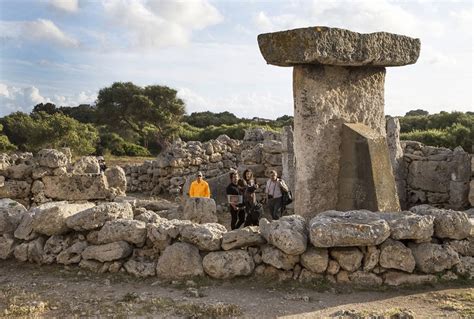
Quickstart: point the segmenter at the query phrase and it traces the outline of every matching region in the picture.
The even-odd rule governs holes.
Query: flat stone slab
[[[400,35],[384,32],[364,34],[343,29],[320,26],[310,27],[263,34],[258,35],[258,42],[261,52],[267,63],[279,66],[292,66],[300,64],[317,64],[347,66],[401,66],[415,63],[419,57],[420,49],[420,40]]]

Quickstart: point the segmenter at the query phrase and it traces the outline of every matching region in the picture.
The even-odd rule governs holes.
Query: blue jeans
[[[273,220],[278,220],[281,216],[281,210],[282,206],[281,201],[281,197],[277,197],[279,198],[272,198],[268,200],[268,206]]]

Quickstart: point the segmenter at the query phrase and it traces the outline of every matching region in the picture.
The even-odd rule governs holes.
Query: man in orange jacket
[[[189,191],[189,196],[192,197],[203,197],[210,198],[210,190],[209,186],[207,182],[203,180],[203,175],[200,171],[197,174],[197,179],[191,183],[191,185]]]

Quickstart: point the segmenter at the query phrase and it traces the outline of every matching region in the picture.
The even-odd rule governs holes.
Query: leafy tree
[[[131,130],[141,137],[149,136],[149,128],[151,125],[155,127],[156,138],[161,145],[165,145],[171,139],[176,136],[179,130],[179,122],[185,111],[184,102],[177,97],[177,91],[165,86],[153,85],[142,88],[130,82],[116,82],[109,87],[101,89],[99,92],[96,105],[98,118],[98,122],[107,126],[110,130],[116,132],[124,138],[127,130]]]
[[[59,111],[68,116],[75,119],[80,122],[83,123],[96,123],[97,121],[97,115],[96,108],[93,106],[86,104],[82,104],[76,107],[61,107],[60,106]]]
[[[58,112],[59,110],[57,109],[55,104],[49,102],[44,104],[42,103],[35,105],[32,111],[32,113],[44,112],[49,114],[51,115]]]
[[[213,125],[215,126],[224,125],[230,125],[245,121],[245,120],[239,118],[232,113],[225,111],[226,112],[215,113],[208,111],[203,112],[194,112],[187,116],[185,116],[183,120],[191,125],[196,127],[203,128]]]
[[[127,142],[116,133],[108,132],[102,128],[100,135],[100,141],[97,150],[98,154],[104,154],[108,152],[114,155],[119,156],[151,156],[150,152],[145,148],[139,145]]]
[[[405,116],[424,116],[429,115],[429,112],[421,109],[416,109],[418,110],[412,110],[406,113]]]
[[[0,124],[0,152],[6,152],[13,151],[17,149],[17,147],[10,142],[7,136],[1,133],[3,129],[3,125]]]

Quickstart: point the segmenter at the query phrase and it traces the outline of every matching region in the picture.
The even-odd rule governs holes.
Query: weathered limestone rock
[[[310,239],[312,244],[316,247],[336,247],[359,246],[364,246],[377,245],[383,242],[390,234],[390,229],[387,222],[380,218],[378,214],[363,210],[358,211],[349,211],[345,212],[329,211],[322,213],[312,219],[309,224]]]
[[[270,246],[266,246],[262,248],[262,259],[264,263],[271,265],[279,269],[289,270],[293,269],[296,264],[300,259],[300,255],[290,255],[283,252],[277,248]]]
[[[207,223],[205,224],[194,224],[184,225],[180,230],[181,239],[186,242],[196,245],[200,250],[209,251],[221,250],[221,243],[223,234],[227,232],[226,228],[222,225],[217,223]]]
[[[341,154],[340,163],[338,197],[336,208],[343,211],[354,209],[367,209],[373,211],[399,211],[400,207],[395,182],[392,171],[390,160],[388,155],[386,138],[379,133],[365,125],[360,123],[349,124],[345,123],[342,128]]]
[[[21,164],[10,166],[6,171],[6,176],[10,178],[11,179],[23,180],[27,178],[31,175],[32,171],[32,167],[33,166],[22,163]]]
[[[55,235],[60,235],[70,230],[67,226],[66,219],[76,213],[94,206],[94,203],[69,203],[65,201],[53,202],[43,204],[33,209],[32,211],[34,215],[32,228],[36,232],[50,236]]]
[[[464,240],[451,240],[446,243],[451,247],[458,253],[461,255],[474,257],[474,237],[469,237],[468,239]]]
[[[132,253],[132,248],[127,242],[123,241],[116,242],[102,245],[92,245],[85,248],[81,255],[84,260],[93,259],[101,262],[112,261],[127,257]]]
[[[269,139],[265,139],[263,142],[263,151],[267,153],[274,154],[281,153],[282,151],[282,145],[281,141],[273,140]],[[281,164],[282,163],[278,164],[281,165]]]
[[[0,237],[0,259],[4,260],[9,258],[12,256],[15,246],[15,242],[11,235],[5,234],[4,235]]]
[[[334,260],[330,259],[332,260],[329,260],[327,269],[326,270],[327,274],[331,275],[335,275],[339,272],[340,268],[340,266],[338,262]]]
[[[295,178],[295,165],[294,144],[293,131],[291,126],[284,126],[281,137],[282,143],[282,178],[287,184],[291,191],[294,192]]]
[[[380,217],[388,222],[390,229],[390,238],[397,240],[403,240],[408,239],[420,241],[430,241],[434,231],[433,225],[434,217],[428,215],[424,216],[415,214],[408,212],[389,212],[385,213],[380,213]]]
[[[434,236],[439,238],[460,239],[466,238],[470,236],[471,226],[468,215],[465,212],[434,208],[426,205],[412,207],[410,210],[420,215],[427,215],[434,216]]]
[[[47,264],[51,264],[56,262],[56,258],[58,254],[62,251],[66,249],[70,246],[71,240],[69,237],[64,237],[60,235],[54,235],[47,239],[44,245],[43,250],[42,263]]]
[[[25,242],[14,247],[14,251],[13,254],[15,259],[19,261],[24,262],[28,261],[28,244],[29,243]]]
[[[107,272],[110,265],[110,263],[108,262],[104,263],[94,260],[90,260],[82,259],[79,264],[79,267],[95,273],[103,273]]]
[[[227,232],[222,235],[222,243],[221,245],[223,250],[229,250],[243,247],[252,246],[258,246],[264,244],[266,241],[260,233],[259,227],[255,226],[250,226],[243,228],[234,230]]]
[[[321,273],[325,272],[328,266],[328,261],[329,259],[328,254],[328,250],[326,249],[310,247],[301,255],[300,260],[302,266],[311,271],[315,273]]]
[[[147,234],[146,223],[137,220],[123,219],[114,219],[116,220],[107,221],[104,225],[99,231],[97,237],[98,242],[102,244],[105,243],[111,243],[115,242],[124,241],[140,246],[144,244]]]
[[[373,273],[362,271],[357,271],[348,275],[351,282],[352,283],[356,285],[361,286],[373,287],[382,285],[383,281],[383,279],[375,274]]]
[[[403,243],[389,239],[388,239],[380,246],[380,257],[379,262],[380,266],[385,268],[398,269],[407,272],[411,273],[415,268],[415,260],[411,250],[404,245]]]
[[[138,277],[146,277],[155,276],[156,272],[156,263],[154,262],[142,262],[131,259],[131,260],[126,261],[123,265],[127,272]]]
[[[7,233],[13,233],[16,229],[20,223],[22,218],[26,213],[26,208],[21,204],[15,201],[8,198],[2,198],[0,201],[0,235]]]
[[[362,260],[364,256],[362,252],[357,248],[334,248],[330,250],[330,255],[340,264],[341,268],[349,272],[353,272],[360,268]]]
[[[43,149],[38,152],[37,156],[39,165],[42,166],[50,168],[54,168],[65,167],[69,163],[68,158],[65,154],[57,150],[53,149]]]
[[[189,220],[196,223],[213,223],[217,222],[216,211],[216,204],[213,198],[186,198],[184,205],[183,212],[183,219]]]
[[[271,33],[259,34],[258,39],[260,50],[267,63],[280,66],[295,66],[303,64],[355,66],[400,66],[415,63],[418,58],[420,50],[420,40],[385,32],[379,32],[367,34],[363,34],[343,29],[320,26],[311,27]]]
[[[105,175],[101,174],[86,174],[80,175],[64,174],[57,176],[47,176],[43,177],[44,189],[44,194],[48,197],[57,200],[73,200],[75,201],[80,200],[107,199],[113,196],[108,186]]]
[[[84,250],[88,245],[86,241],[78,241],[72,245],[68,248],[62,251],[57,255],[56,260],[58,263],[67,265],[80,263],[81,259],[81,255]]]
[[[287,254],[296,255],[302,254],[306,250],[308,238],[306,221],[303,216],[295,215],[291,215],[289,216],[285,216],[277,220],[269,222],[264,218],[260,219],[259,225],[262,236],[266,239],[268,243],[278,248]]]
[[[202,276],[204,273],[202,264],[202,260],[198,248],[190,244],[178,242],[170,246],[168,246],[158,260],[156,271],[157,275],[160,277],[168,279],[179,279],[196,276]]]
[[[461,256],[460,258],[460,262],[459,263],[455,265],[455,272],[465,278],[469,279],[473,279],[474,277],[474,257],[465,256]]]
[[[391,116],[386,116],[386,124],[387,142],[392,169],[397,189],[397,193],[399,198],[401,208],[405,210],[406,204],[406,176],[407,172],[406,165],[403,159],[403,150],[400,143],[400,124],[399,119]]]
[[[363,265],[363,270],[365,271],[369,271],[373,270],[378,263],[379,263],[380,251],[376,246],[367,246],[366,250],[364,254]]]
[[[0,198],[8,198],[21,199],[29,197],[31,185],[27,182],[26,181],[10,180],[5,180],[2,187],[0,187]]]
[[[38,238],[32,241],[27,243],[27,249],[28,261],[33,263],[42,264],[43,260],[45,239],[41,237],[38,237]]]
[[[99,163],[96,157],[94,156],[84,156],[80,158],[73,164],[72,171],[73,174],[99,174],[100,172],[100,168]]]
[[[133,219],[133,212],[132,207],[129,203],[125,202],[118,203],[114,202],[107,202],[82,211],[67,218],[66,223],[68,227],[78,231],[90,230],[99,228],[103,226],[105,222],[117,219]]]
[[[173,220],[169,221],[161,217],[157,222],[147,225],[147,235],[148,239],[152,242],[153,246],[159,250],[163,250],[170,245],[172,239],[176,238],[180,233],[180,229],[185,226],[191,224],[191,222],[186,220],[185,221],[177,220]]]
[[[393,286],[416,285],[420,285],[430,283],[434,283],[437,281],[437,277],[434,275],[426,275],[408,274],[403,272],[395,271],[389,271],[383,274],[384,282],[386,285]]]
[[[247,251],[243,250],[231,250],[227,251],[212,252],[206,255],[203,259],[203,268],[206,273],[213,278],[224,279],[232,278],[238,276],[247,276],[251,274],[255,267],[253,259]]]
[[[400,65],[415,63],[419,54],[420,40],[388,33],[361,34],[341,29],[322,27],[308,28],[258,35],[260,49],[267,63],[283,66],[294,66],[293,75],[293,87],[295,107],[294,130],[296,166],[295,211],[309,219],[319,212],[337,208],[339,182],[334,177],[339,175],[340,161],[341,132],[344,123],[362,123],[382,136],[385,136],[384,101],[384,87],[385,66]],[[362,67],[343,67],[345,66],[364,66]]]
[[[410,243],[409,248],[411,249],[416,262],[416,268],[422,272],[427,273],[436,273],[452,267],[456,264],[460,262],[458,254],[448,245],[441,245],[430,243],[426,243],[416,244]]]
[[[121,167],[117,166],[113,166],[108,168],[107,168],[104,173],[107,181],[108,186],[113,189],[116,196],[125,195],[125,194],[127,187],[127,181],[126,176],[124,171]]]
[[[447,193],[450,185],[445,182],[450,179],[450,170],[449,163],[445,161],[413,161],[409,167],[409,172],[407,181],[411,188],[418,189],[422,189],[426,191],[441,193]]]

